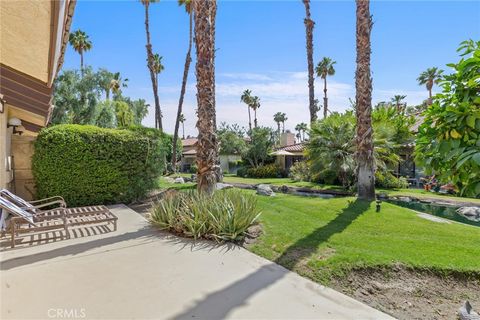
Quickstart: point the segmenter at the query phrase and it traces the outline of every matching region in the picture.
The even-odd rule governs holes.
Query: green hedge
[[[246,174],[248,177],[255,178],[279,178],[284,177],[286,176],[286,172],[276,164],[272,163],[274,164],[269,164],[260,166],[255,168],[251,168],[247,169]]]
[[[35,151],[32,161],[33,173],[36,181],[37,195],[40,198],[56,195],[63,196],[69,206],[75,206],[99,204],[128,203],[144,195],[155,186],[157,181],[163,170],[165,161],[165,140],[155,135],[149,135],[141,130],[113,129],[106,129],[93,126],[77,125],[57,125],[42,130],[38,136],[35,146]]]

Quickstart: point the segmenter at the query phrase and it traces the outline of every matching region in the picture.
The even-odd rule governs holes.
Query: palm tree
[[[196,53],[197,57],[196,61],[197,95],[197,110],[198,120],[196,126],[198,130],[197,163],[198,172],[197,177],[197,190],[200,192],[213,193],[218,178],[218,144],[216,132],[215,89],[215,30],[216,0],[193,1],[194,16]]]
[[[432,67],[421,73],[417,79],[419,85],[426,85],[426,87],[429,93],[428,105],[432,104],[432,89],[434,84],[438,84],[441,78],[441,76],[443,72],[443,70],[441,70],[436,67]]]
[[[117,73],[114,73],[109,85],[111,92],[112,92],[117,96],[121,94],[121,88],[125,88],[129,85],[127,85],[128,79],[122,79],[120,72],[115,72]]]
[[[105,93],[105,99],[109,101],[110,96],[111,86],[111,82],[114,77],[114,74],[106,69],[102,68],[100,68],[98,72],[98,78],[99,84],[101,88]]]
[[[289,119],[287,118],[285,113],[282,113],[282,133],[285,133],[285,122]]]
[[[251,113],[250,111],[252,98],[251,94],[251,90],[247,89],[242,94],[241,98],[241,102],[244,102],[247,106],[248,110],[249,124],[249,130],[251,133],[252,128],[251,119]]]
[[[316,75],[324,80],[324,118],[328,117],[327,116],[328,108],[327,87],[327,76],[333,76],[335,73],[334,65],[337,62],[331,59],[332,58],[324,57],[318,64],[316,68]]]
[[[372,99],[372,82],[370,69],[371,51],[371,44],[370,37],[372,25],[372,19],[369,8],[369,0],[356,0],[356,46],[357,56],[356,60],[357,64],[355,80],[356,90],[356,115],[357,119],[356,132],[356,150],[358,198],[362,199],[371,200],[375,200],[374,156],[372,121],[371,113],[372,109],[371,101]]]
[[[260,99],[258,96],[254,96],[251,98],[251,102],[250,106],[254,111],[254,127],[256,128],[258,127],[257,116],[257,109],[259,109],[261,105],[260,103]]]
[[[301,138],[301,130],[302,132],[300,125],[301,124],[297,124],[295,127],[295,131],[297,131],[296,137],[297,137],[299,141],[303,140]]]
[[[92,47],[92,43],[89,39],[89,36],[84,32],[79,29],[69,34],[69,41],[70,45],[74,48],[74,50],[80,54],[80,69],[83,76],[84,62],[84,58],[83,54],[87,51],[89,51]]]
[[[274,120],[277,124],[277,133],[279,137],[280,135],[280,124],[282,121],[285,114],[281,112],[278,112],[274,114]]]
[[[307,124],[302,122],[303,123],[300,123],[295,126],[295,130],[298,131],[299,135],[303,138],[300,140],[305,141],[305,133],[308,129],[308,125]]]
[[[184,123],[186,120],[186,119],[183,113],[182,113],[179,118],[179,121],[182,125],[182,139],[185,139],[185,134]],[[175,147],[173,150],[176,150],[176,145],[174,143],[174,147]]]
[[[154,76],[155,83],[157,87],[158,89],[158,75],[164,70],[164,66],[162,62],[163,57],[161,56],[157,53],[156,53],[152,55],[151,66]],[[162,119],[163,117],[159,100],[158,94],[158,90],[157,89],[157,94],[158,108],[156,108],[156,113],[157,117],[158,127],[161,130],[163,130],[163,126]]]
[[[314,86],[314,73],[313,50],[313,31],[315,23],[311,18],[310,11],[310,0],[302,0],[304,4],[305,8],[306,14],[304,21],[305,26],[306,30],[306,44],[307,54],[308,76],[309,99],[310,121],[313,122],[317,119],[317,115],[315,103]]]
[[[179,123],[182,122],[182,128],[185,120],[181,121],[182,118],[185,119],[183,116],[182,111],[187,82],[190,64],[192,60],[191,58],[192,40],[192,34],[193,20],[192,7],[191,0],[178,0],[179,6],[184,6],[187,13],[189,17],[189,37],[188,48],[185,61],[184,70],[181,89],[178,106],[174,132],[173,143],[173,150],[176,150],[178,137]],[[172,155],[172,168],[176,169],[176,154],[175,151]],[[184,129],[183,131],[183,138],[184,136]]]
[[[140,0],[145,8],[145,19],[146,41],[147,64],[150,74],[152,85],[154,97],[155,105],[155,127],[158,129],[163,130],[161,112],[158,93],[158,74],[155,73],[155,58],[153,52],[150,38],[149,21],[149,7],[150,3],[158,2],[160,0]]]
[[[403,101],[406,97],[406,95],[396,95],[391,99],[391,103],[395,105],[398,113],[400,113],[404,111],[404,105],[405,105]]]

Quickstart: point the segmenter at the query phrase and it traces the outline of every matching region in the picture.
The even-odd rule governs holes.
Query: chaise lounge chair
[[[68,227],[95,224],[108,224],[112,223],[115,231],[117,228],[117,222],[118,218],[106,207],[102,205],[98,206],[90,206],[71,208],[67,208],[66,204],[62,197],[57,196],[29,202],[5,189],[0,190],[0,197],[3,201],[0,204],[0,208],[3,208],[5,212],[15,214],[14,220],[9,222],[14,225],[10,227],[10,233],[14,228],[18,232],[30,232],[64,228],[69,238]],[[12,247],[15,247],[15,232],[12,235]],[[5,214],[2,214],[2,221],[5,221]],[[20,228],[23,223],[23,228]]]

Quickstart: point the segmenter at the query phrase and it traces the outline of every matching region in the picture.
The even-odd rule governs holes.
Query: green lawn
[[[248,248],[253,252],[319,282],[327,282],[332,275],[340,274],[352,268],[384,266],[400,263],[413,267],[432,270],[441,273],[447,273],[453,271],[480,274],[480,228],[456,223],[448,224],[437,223],[421,218],[413,211],[383,202],[380,213],[375,211],[375,204],[357,200],[353,197],[324,199],[279,194],[275,197],[257,197],[262,210],[261,222],[264,228],[264,233],[255,244]]]

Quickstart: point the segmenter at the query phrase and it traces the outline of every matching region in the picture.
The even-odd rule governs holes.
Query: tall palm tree
[[[310,9],[310,0],[302,0],[304,4],[305,8],[306,14],[304,21],[305,26],[306,30],[306,43],[307,55],[308,77],[309,100],[310,121],[313,122],[317,119],[317,115],[315,103],[314,86],[314,73],[313,50],[313,31],[315,23],[311,18]]]
[[[258,127],[257,116],[257,109],[259,109],[261,105],[260,103],[260,99],[258,96],[254,96],[251,98],[251,102],[250,106],[254,111],[254,128],[256,128]]]
[[[318,64],[316,68],[316,75],[324,80],[324,118],[328,117],[327,116],[328,108],[327,87],[327,76],[333,76],[335,73],[334,65],[337,62],[328,57],[324,57]]]
[[[277,135],[280,136],[280,123],[281,123],[283,118],[285,114],[281,112],[276,112],[278,113],[275,113],[273,118],[274,120],[277,124]]]
[[[84,66],[84,53],[92,48],[92,43],[90,40],[88,35],[83,31],[82,32],[80,29],[70,33],[69,38],[69,42],[76,52],[78,52],[80,56],[80,69],[82,74],[83,74]]]
[[[406,95],[393,95],[395,96],[391,99],[391,103],[395,105],[396,107],[397,112],[400,113],[404,111],[404,107],[405,105],[403,101],[406,97]]]
[[[426,87],[429,93],[428,104],[428,105],[432,104],[432,89],[434,84],[438,84],[441,78],[441,76],[443,72],[443,70],[441,70],[436,67],[432,67],[421,73],[417,79],[419,85],[426,85]]]
[[[370,67],[371,55],[371,43],[370,39],[372,24],[372,19],[369,8],[369,0],[356,0],[356,39],[357,63],[355,80],[356,90],[356,114],[357,118],[356,133],[356,150],[358,198],[362,199],[371,200],[375,200],[374,159],[374,155],[372,120],[371,114],[372,108],[372,83]]]
[[[252,98],[251,94],[251,90],[247,89],[242,94],[241,98],[241,102],[243,102],[247,105],[249,121],[249,130],[251,133],[252,128],[251,117],[251,113],[250,111]]]
[[[186,120],[186,119],[183,113],[182,113],[179,118],[179,121],[182,125],[182,139],[185,139],[185,134],[184,123]],[[175,147],[173,150],[176,150],[176,145],[174,143],[174,147]]]
[[[182,117],[184,118],[182,112],[183,105],[190,64],[192,60],[191,58],[192,40],[193,15],[192,12],[192,0],[178,0],[179,6],[184,6],[187,13],[189,17],[189,39],[187,52],[185,61],[184,70],[181,89],[178,106],[174,132],[173,143],[173,150],[176,150],[178,137],[179,123],[182,122],[183,127],[183,121],[181,121]],[[172,168],[176,169],[176,154],[175,151],[172,155]],[[183,137],[184,135],[184,129],[183,131]]]
[[[289,119],[287,118],[285,113],[282,113],[282,120],[281,118],[282,126],[282,133],[285,133],[285,122]]]
[[[150,3],[154,3],[160,0],[140,0],[145,8],[145,19],[146,41],[147,64],[150,74],[155,104],[155,127],[158,129],[163,130],[161,112],[158,93],[158,74],[155,73],[155,63],[154,59],[155,59],[152,48],[150,36],[149,21],[149,7]]]
[[[200,1],[193,1],[194,23],[196,51],[197,99],[197,110],[198,120],[196,126],[198,130],[197,159],[196,159],[198,171],[197,180],[197,188],[199,192],[213,193],[218,178],[218,144],[216,132],[215,89],[215,34],[216,0],[204,0]]]
[[[152,71],[154,75],[154,79],[156,87],[158,88],[158,78],[159,74],[164,70],[164,66],[162,63],[163,56],[161,56],[157,53],[156,53],[152,55],[151,65]],[[163,120],[162,122],[163,115],[161,110],[160,101],[159,103],[158,89],[157,90],[157,94],[158,108],[156,108],[156,112],[158,127],[161,130],[163,130]]]

